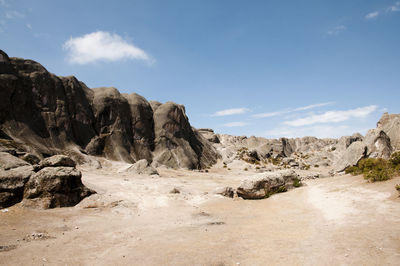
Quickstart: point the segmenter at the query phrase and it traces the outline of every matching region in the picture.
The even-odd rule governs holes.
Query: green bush
[[[282,193],[287,191],[287,188],[283,185],[284,186],[280,186],[277,191],[277,193]]]
[[[300,180],[296,178],[293,182],[293,186],[295,187],[299,187],[303,185],[302,184]]]
[[[244,168],[244,171],[248,171],[248,168]]]
[[[350,167],[346,169],[346,173],[349,173],[353,175],[358,175],[363,174],[364,178],[372,182],[378,181],[382,181],[387,180],[394,176],[395,172],[395,165],[390,161],[380,158],[366,158],[359,161],[359,163],[355,166]]]

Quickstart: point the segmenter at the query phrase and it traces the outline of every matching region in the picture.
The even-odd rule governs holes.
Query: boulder
[[[124,171],[128,172],[132,172],[138,174],[154,175],[158,175],[158,171],[153,167],[152,167],[146,159],[143,159],[136,162],[136,163],[129,167]]]
[[[76,166],[76,162],[67,156],[63,155],[53,155],[55,156],[48,157],[41,161],[35,170],[39,170],[46,167],[54,167],[63,166],[70,167],[74,167]]]
[[[377,127],[383,130],[390,139],[391,145],[393,150],[395,151],[400,150],[400,114],[388,114],[387,112],[382,115],[382,116],[378,122]]]
[[[89,189],[82,184],[80,171],[73,167],[45,167],[38,172],[31,176],[24,189],[24,197],[23,206],[38,207],[46,209],[49,208],[74,206],[84,198],[96,192]]]
[[[7,170],[0,170],[0,208],[5,208],[13,205],[21,201],[23,197],[24,187],[29,180],[30,176],[34,174],[32,166],[24,165],[26,166],[21,166]]]
[[[367,147],[365,143],[361,141],[356,141],[358,142],[353,142],[343,153],[339,160],[335,162],[334,167],[335,171],[338,172],[344,171],[348,167],[356,165],[359,161],[360,160],[366,156],[367,152]]]
[[[299,175],[295,171],[291,170],[280,170],[275,172],[268,172],[257,174],[242,181],[240,185],[236,190],[238,196],[247,199],[261,199],[266,198],[273,194],[277,192],[285,191],[288,189],[293,187],[300,179]]]
[[[374,158],[380,158],[389,159],[392,152],[391,140],[383,130],[379,128],[375,128],[377,129],[373,129],[369,130],[365,137],[364,142],[367,148],[366,155],[367,157]]]
[[[225,197],[228,197],[233,198],[235,193],[235,190],[231,187],[220,187],[222,188],[218,188],[215,190],[215,194],[221,195]]]
[[[29,163],[30,164],[35,165],[33,164],[38,164],[40,162],[40,158],[37,156],[33,154],[29,153],[26,153],[19,158]]]
[[[25,161],[6,152],[0,152],[0,169],[7,170],[14,168],[18,168],[17,167],[29,165],[30,164]]]

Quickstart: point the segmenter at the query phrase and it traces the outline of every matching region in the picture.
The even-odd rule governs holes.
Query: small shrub
[[[315,164],[314,167],[317,168],[320,166],[317,164]]]
[[[277,193],[280,193],[288,191],[287,190],[287,188],[283,185],[284,186],[280,186],[277,191]]]
[[[384,181],[390,179],[395,173],[395,169],[391,161],[386,160],[381,158],[366,158],[359,161],[359,163],[355,166],[350,167],[346,169],[346,173],[349,173],[353,175],[358,175],[363,174],[364,178],[372,182],[380,181]]]
[[[255,168],[258,170],[261,168],[258,166]]]
[[[396,184],[395,187],[396,190],[399,191],[400,194],[400,184]]]
[[[226,169],[229,170],[231,170],[231,168]]]
[[[306,165],[308,164],[304,165],[303,169],[304,167],[304,170],[309,170],[310,169],[310,165]]]
[[[223,167],[223,168],[227,168],[227,167],[226,163]]]
[[[298,187],[302,186],[302,184],[300,180],[296,178],[293,182],[293,186],[297,188]]]
[[[248,171],[248,168],[244,168],[244,171]]]
[[[207,168],[205,171],[207,174],[209,172]]]
[[[331,151],[335,151],[336,149],[336,147],[332,147],[331,150]]]

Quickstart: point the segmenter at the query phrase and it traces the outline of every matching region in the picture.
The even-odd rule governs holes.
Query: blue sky
[[[329,1],[233,1],[212,0],[150,1],[100,1],[0,0],[0,48],[11,56],[33,59],[43,64],[49,71],[59,75],[74,75],[90,87],[113,86],[124,92],[136,92],[151,100],[163,102],[172,101],[185,105],[191,124],[196,127],[209,127],[220,133],[239,135],[272,137],[313,135],[320,137],[336,137],[357,132],[365,134],[367,129],[373,128],[383,112],[400,113],[400,1],[333,0]]]

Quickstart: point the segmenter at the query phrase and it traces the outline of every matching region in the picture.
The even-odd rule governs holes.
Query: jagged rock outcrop
[[[152,167],[146,159],[143,159],[138,161],[123,171],[128,172],[129,172],[137,174],[154,175],[158,175],[158,171],[153,167]]]
[[[24,205],[45,208],[72,206],[76,205],[79,201],[95,192],[84,186],[81,181],[81,173],[75,167],[76,163],[68,157],[63,155],[57,155],[44,159],[37,165],[33,166],[22,160],[10,154],[0,153],[1,166],[0,173],[0,208],[9,207],[24,200]]]
[[[101,155],[113,160],[119,160],[134,163],[134,154],[132,142],[133,138],[131,127],[131,123],[130,108],[127,99],[122,96],[117,89],[110,87],[93,88],[93,92],[91,102],[95,119],[95,129],[99,134],[99,136],[94,137],[87,146],[86,149],[89,154],[96,155]]]
[[[135,155],[135,159],[138,160],[142,158],[150,162],[152,161],[152,152],[154,149],[154,140],[155,138],[154,127],[153,110],[149,102],[143,97],[135,93],[131,94],[122,94],[127,100],[130,108],[131,118],[131,125],[133,136],[133,147]]]
[[[209,142],[190,126],[183,106],[171,103],[163,104],[156,102],[149,102],[141,96],[136,94],[120,94],[117,89],[104,87],[91,89],[74,77],[58,77],[48,72],[45,68],[35,61],[18,58],[9,58],[4,52],[0,50],[0,97],[5,100],[0,102],[0,151],[9,151],[10,146],[19,146],[19,150],[30,153],[38,158],[59,154],[66,154],[81,162],[85,161],[85,154],[103,156],[109,159],[133,163],[142,159],[152,162],[154,155],[158,158],[158,163],[173,167],[198,168],[207,167],[216,162],[218,155]],[[158,121],[156,129],[154,120]]]
[[[378,122],[377,127],[382,129],[387,135],[390,139],[392,147],[394,151],[400,150],[400,114],[388,114],[387,112],[382,115],[382,116]]]
[[[23,143],[32,147],[41,154],[51,155],[66,149],[71,145],[79,145],[83,147],[95,133],[91,128],[94,121],[91,109],[84,92],[89,89],[82,83],[71,77],[65,78],[56,76],[50,73],[46,69],[36,62],[18,58],[10,58],[8,66],[13,71],[0,72],[0,97],[4,100],[0,101],[0,130],[14,141],[23,141]]]
[[[218,137],[214,132],[212,129],[204,128],[200,128],[196,130],[204,137],[204,138],[213,143],[220,143],[220,141]]]
[[[186,115],[184,106],[170,102],[161,105],[154,111],[155,144],[154,160],[159,163],[174,168],[180,168],[197,169],[207,167],[215,163],[218,155],[213,146],[196,131],[193,130]]]
[[[23,205],[32,207],[49,208],[74,206],[84,198],[96,192],[94,192],[82,184],[81,179],[81,172],[74,167],[59,166],[55,167],[46,167],[31,176],[24,189],[24,200]]]
[[[293,170],[281,170],[281,171],[261,173],[248,178],[242,181],[240,185],[236,190],[237,195],[245,199],[262,199],[268,197],[272,194],[278,192],[282,192],[293,187],[297,182],[297,186],[300,179],[299,175]]]
[[[375,128],[377,129],[370,129],[367,133],[365,137],[363,142],[365,143],[367,149],[366,152],[366,156],[370,158],[380,158],[389,159],[391,154],[392,154],[393,149],[392,151],[391,141],[387,134],[381,129],[379,128]]]
[[[359,161],[360,160],[366,156],[367,148],[365,144],[365,143],[358,141],[353,143],[345,150],[340,159],[335,163],[334,168],[337,172],[340,172],[351,166],[356,165]]]
[[[0,209],[8,207],[13,205],[21,201],[23,197],[24,187],[33,173],[33,167],[29,165],[21,166],[6,170],[0,169]]]

